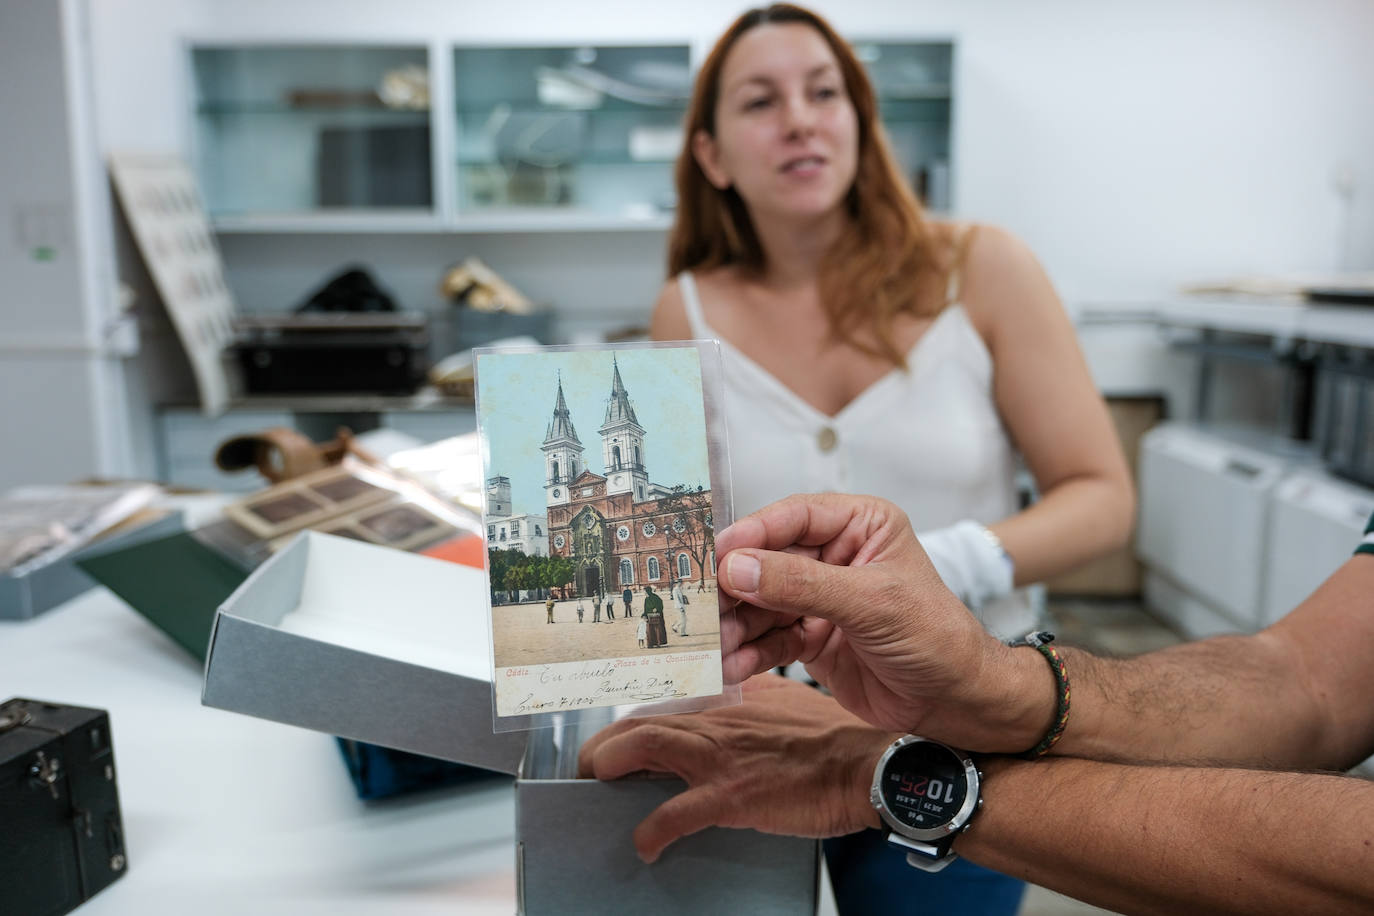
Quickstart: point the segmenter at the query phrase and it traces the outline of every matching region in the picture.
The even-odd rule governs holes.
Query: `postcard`
[[[712,342],[530,348],[515,351],[477,351],[478,427],[482,441],[495,728],[520,727],[509,720],[560,712],[716,697],[722,695],[721,652],[713,532],[730,521],[728,473],[713,388],[719,380],[719,352]]]

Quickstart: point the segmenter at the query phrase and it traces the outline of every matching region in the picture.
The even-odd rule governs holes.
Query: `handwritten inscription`
[[[497,686],[498,715],[521,715],[659,701],[695,696],[718,695],[722,687],[719,654],[710,651],[670,655],[607,659],[503,669],[501,682]]]

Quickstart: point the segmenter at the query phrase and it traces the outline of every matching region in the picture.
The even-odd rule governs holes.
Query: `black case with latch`
[[[0,704],[0,912],[8,916],[59,916],[71,910],[124,875],[127,865],[108,714],[102,710],[15,698]]]

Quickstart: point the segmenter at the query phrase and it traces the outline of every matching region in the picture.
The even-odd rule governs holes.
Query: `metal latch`
[[[57,783],[61,767],[60,758],[47,758],[43,751],[38,751],[36,757],[36,761],[30,770],[31,778],[46,784],[54,800],[59,798]]]

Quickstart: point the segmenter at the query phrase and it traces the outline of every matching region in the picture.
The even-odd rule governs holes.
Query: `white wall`
[[[1007,225],[1027,237],[1071,302],[1131,299],[1167,293],[1183,282],[1246,272],[1374,268],[1374,120],[1366,116],[1374,62],[1366,47],[1374,32],[1374,5],[1362,0],[1234,0],[1091,3],[1084,0],[927,0],[921,4],[869,0],[817,6],[848,34],[876,36],[951,35],[958,40],[954,198],[960,215]],[[196,0],[98,0],[96,36],[101,128],[108,148],[186,146],[180,44],[184,37],[546,42],[689,39],[703,52],[742,5],[714,0],[683,4],[514,0],[497,4],[402,0],[379,4],[357,0]],[[556,272],[523,267],[561,248],[559,239],[523,240],[517,251],[500,239],[420,239],[412,268],[439,273],[439,255],[480,251],[534,294],[576,309],[603,307],[609,294],[625,312],[648,305],[662,268],[645,257],[662,249],[662,233],[648,233],[652,240],[628,244],[622,234],[596,235],[605,281],[592,287],[559,282]],[[254,257],[278,246],[233,240],[228,251],[236,285],[248,284]],[[1342,236],[1343,209],[1331,181],[1335,168],[1353,168],[1356,184],[1348,235]],[[301,275],[293,293],[304,293],[312,279]]]
[[[134,464],[124,381],[126,362],[117,345],[117,301],[103,176],[94,135],[84,0],[40,2],[0,5],[0,186],[0,420],[5,446],[0,452],[0,491],[17,484],[62,482],[85,476],[130,474]]]
[[[1025,236],[1040,254],[1069,304],[1138,299],[1167,293],[1182,282],[1241,273],[1374,267],[1374,118],[1368,117],[1368,89],[1374,85],[1374,5],[1364,0],[1235,0],[1092,3],[1082,0],[927,0],[923,3],[870,0],[820,7],[848,35],[885,37],[950,36],[958,40],[954,191],[959,215],[1007,225]],[[0,137],[0,352],[0,383],[8,398],[0,422],[31,444],[0,457],[0,484],[106,473],[151,473],[144,378],[131,378],[106,338],[112,294],[99,251],[73,271],[78,253],[108,242],[98,153],[115,150],[187,150],[186,40],[194,38],[531,42],[689,40],[700,55],[741,6],[716,0],[688,4],[507,2],[312,0],[41,0],[0,6],[0,120],[23,126]],[[572,235],[231,237],[224,240],[231,281],[247,310],[288,308],[342,263],[361,257],[412,307],[436,306],[434,286],[446,264],[477,253],[536,298],[558,303],[572,329],[641,320],[661,281],[663,232]],[[31,39],[35,11],[89,2],[90,44],[69,28],[57,47]],[[69,65],[57,76],[58,47],[79,54],[93,77],[93,119],[72,105]],[[33,262],[20,214],[54,215],[59,261]],[[1332,171],[1344,167],[1355,175],[1354,201],[1347,212],[1332,187]],[[82,150],[79,160],[63,161],[65,142]]]

